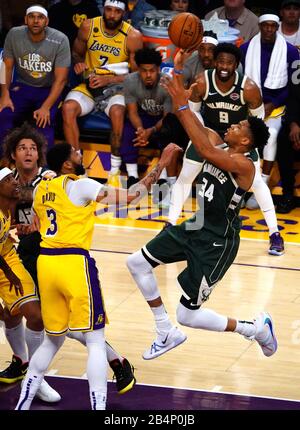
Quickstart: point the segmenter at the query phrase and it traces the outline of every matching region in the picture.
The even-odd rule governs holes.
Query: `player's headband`
[[[209,43],[214,45],[217,46],[219,42],[218,41],[218,40],[210,36],[205,36],[202,38],[202,42],[200,43]]]
[[[125,3],[119,0],[106,0],[104,4],[104,8],[105,7],[107,6],[114,7],[124,10],[122,11],[125,11]]]
[[[41,6],[37,5],[36,5],[29,7],[26,11],[26,15],[31,14],[29,13],[33,13],[35,12],[43,14],[46,17],[48,17],[48,13],[46,9]]]
[[[0,181],[6,177],[7,176],[13,173],[12,170],[8,169],[10,168],[5,167],[1,169],[0,172]]]
[[[277,15],[273,14],[264,14],[259,17],[259,23],[261,23],[267,21],[273,21],[277,23],[278,25],[280,21],[280,19]]]

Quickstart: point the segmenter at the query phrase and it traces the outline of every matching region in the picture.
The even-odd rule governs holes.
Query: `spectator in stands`
[[[99,10],[97,5],[96,0],[60,0],[62,1],[52,6],[49,10],[49,20],[51,27],[56,29],[66,34],[69,40],[71,48],[76,37],[80,26],[83,20],[89,18],[93,18],[99,15]]]
[[[83,21],[73,46],[73,52],[74,70],[77,75],[82,75],[86,78],[85,82],[74,88],[67,96],[62,108],[65,139],[77,149],[79,148],[79,140],[80,134],[77,122],[77,117],[89,114],[96,107],[95,96],[97,100],[97,108],[103,110],[110,119],[112,127],[111,134],[111,168],[109,180],[109,185],[119,185],[119,169],[121,165],[120,148],[125,112],[125,104],[123,92],[123,82],[128,70],[128,64],[133,72],[136,68],[134,57],[135,51],[143,46],[143,39],[141,33],[123,20],[126,10],[127,1],[123,0],[105,0],[103,16]]]
[[[218,8],[211,11],[205,15],[205,20],[209,20],[215,12],[220,19],[227,19],[230,26],[235,28],[240,31],[240,36],[245,42],[251,39],[255,35],[259,32],[258,22],[258,18],[255,14],[245,7],[245,0],[224,0],[224,6]]]
[[[281,20],[278,31],[286,40],[286,41],[295,46],[300,50],[300,27],[299,23],[300,15],[300,0],[283,0],[280,12]]]
[[[5,42],[3,56],[6,69],[5,84],[1,84],[0,111],[0,145],[6,133],[14,126],[19,125],[26,119],[32,120],[46,138],[50,147],[54,142],[54,123],[58,105],[61,99],[61,94],[67,81],[68,71],[70,64],[70,49],[67,37],[62,33],[48,26],[48,13],[42,6],[38,5],[26,9],[25,25],[12,28],[7,35]],[[11,84],[14,66],[17,74],[16,81]]]
[[[267,144],[264,149],[263,158],[262,176],[264,181],[268,184],[271,172],[276,155],[277,145],[277,137],[280,129],[288,94],[288,85],[291,80],[292,73],[298,65],[299,55],[297,48],[288,43],[278,32],[279,24],[279,17],[271,13],[267,13],[259,16],[260,33],[254,37],[251,41],[247,42],[240,47],[243,55],[242,60],[245,74],[255,82],[261,88],[265,110],[265,120],[269,128],[270,136]],[[249,209],[258,209],[258,204],[253,194],[245,205]]]
[[[128,0],[128,9],[124,17],[124,20],[128,22],[134,27],[140,31],[140,27],[143,23],[145,12],[148,12],[152,10],[156,10],[156,8],[145,0]]]
[[[300,87],[299,82],[297,83],[291,84],[287,105],[287,113],[285,117],[283,126],[278,136],[278,143],[277,160],[281,177],[282,195],[279,200],[276,209],[277,213],[289,213],[292,209],[296,207],[296,200],[294,196],[295,172],[293,169],[294,160],[300,161]]]
[[[125,120],[120,152],[122,159],[126,164],[128,175],[127,187],[129,187],[138,181],[138,168],[137,164],[139,147],[145,146],[152,142],[157,145],[157,139],[152,139],[162,127],[162,118],[173,109],[171,99],[167,92],[159,84],[161,75],[160,68],[162,61],[161,53],[153,48],[144,48],[137,51],[135,55],[135,61],[139,71],[129,74],[124,81],[125,95],[125,101],[129,118]]]
[[[189,0],[170,0],[170,2],[169,9],[173,11],[184,12],[188,12],[189,10]]]

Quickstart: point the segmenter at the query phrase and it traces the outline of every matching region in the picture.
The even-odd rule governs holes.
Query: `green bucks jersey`
[[[241,226],[241,222],[239,216],[239,212],[242,200],[247,191],[240,188],[231,173],[220,169],[209,162],[205,160],[197,181],[196,190],[199,209],[192,218],[188,220],[184,223],[187,230],[204,230],[209,231],[213,234],[220,237],[231,237],[239,233]],[[256,151],[252,151],[246,155],[251,159],[257,156]]]
[[[238,73],[236,70],[235,75],[235,80],[233,85],[230,90],[225,93],[221,92],[217,86],[215,80],[216,70],[214,69],[205,70],[206,92],[203,98],[201,114],[202,114],[204,120],[205,126],[215,130],[223,138],[224,134],[231,125],[246,119],[248,115],[248,107],[244,100],[244,85],[247,77]]]

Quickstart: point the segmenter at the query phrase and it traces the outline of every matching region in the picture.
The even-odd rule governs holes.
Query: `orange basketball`
[[[201,43],[203,35],[203,26],[201,20],[195,15],[191,13],[185,12],[174,16],[169,25],[168,30],[169,37],[173,44],[182,49],[187,49],[195,47]]]

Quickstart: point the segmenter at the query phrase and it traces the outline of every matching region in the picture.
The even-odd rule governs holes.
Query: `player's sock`
[[[28,356],[26,344],[25,339],[25,332],[23,323],[21,320],[20,324],[15,327],[11,328],[9,328],[5,327],[5,334],[8,342],[14,354],[15,355],[19,357],[22,361],[24,363],[28,361]]]

